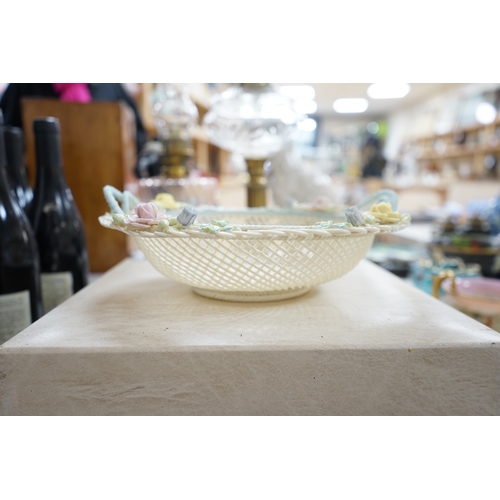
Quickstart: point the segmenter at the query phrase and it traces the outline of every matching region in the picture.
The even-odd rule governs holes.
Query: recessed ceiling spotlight
[[[384,99],[403,98],[409,93],[411,88],[410,84],[406,83],[373,83],[368,87],[367,92],[368,96],[373,99]]]
[[[334,101],[333,105],[333,109],[338,113],[362,113],[367,110],[368,106],[368,101],[364,98],[342,98]]]

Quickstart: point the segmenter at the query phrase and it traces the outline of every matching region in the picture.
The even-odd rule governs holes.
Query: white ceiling
[[[432,98],[436,94],[457,88],[465,85],[458,83],[411,83],[411,90],[404,98],[398,99],[370,99],[367,95],[367,90],[371,83],[307,83],[315,88],[316,95],[315,99],[318,106],[317,115],[324,116],[334,116],[340,119],[348,119],[366,117],[375,117],[379,118],[422,101]],[[363,97],[369,100],[369,105],[367,111],[362,114],[339,114],[334,111],[332,106],[335,99],[342,98],[353,98],[355,97]],[[287,85],[287,83],[280,83],[277,85]]]

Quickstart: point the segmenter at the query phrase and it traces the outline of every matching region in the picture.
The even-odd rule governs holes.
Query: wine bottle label
[[[0,295],[0,345],[27,327],[31,324],[30,295],[28,290],[25,291]]]
[[[60,272],[56,273],[41,273],[41,288],[43,308],[45,314],[47,313],[69,298],[73,293],[73,275],[69,272]]]

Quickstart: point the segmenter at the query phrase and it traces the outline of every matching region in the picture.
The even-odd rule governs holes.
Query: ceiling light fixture
[[[410,92],[411,86],[407,83],[373,83],[368,87],[367,92],[368,96],[373,99],[382,99],[403,98]]]
[[[333,109],[338,113],[362,113],[367,110],[368,106],[368,101],[364,98],[342,98],[334,101],[333,105]]]

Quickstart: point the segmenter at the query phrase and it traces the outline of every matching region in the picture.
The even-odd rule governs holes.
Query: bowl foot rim
[[[193,291],[197,294],[208,298],[225,301],[236,302],[267,302],[284,300],[302,296],[311,290],[311,287],[304,287],[292,289],[271,291],[257,292],[231,291],[223,291],[206,289],[193,287]]]

